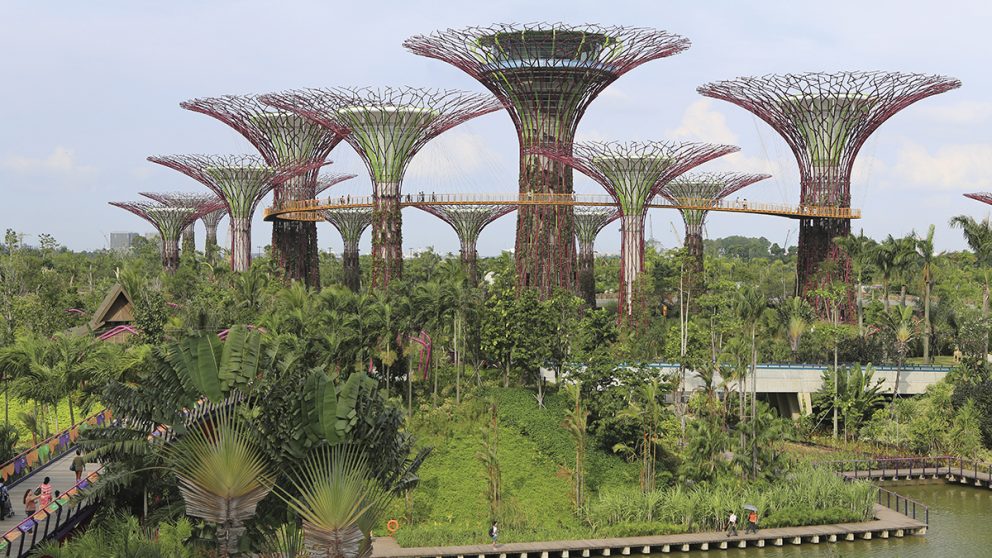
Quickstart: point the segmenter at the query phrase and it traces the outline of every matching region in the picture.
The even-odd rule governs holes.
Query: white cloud
[[[666,132],[665,137],[689,140],[728,144],[736,144],[738,140],[737,136],[729,127],[723,114],[712,109],[712,103],[710,99],[700,99],[689,105],[683,115],[682,120],[677,128]]]
[[[935,187],[948,190],[969,191],[992,188],[992,144],[985,143],[945,145],[932,152],[923,146],[915,143],[908,143],[900,150],[894,167],[898,176],[909,183],[922,186]]]
[[[992,119],[992,102],[974,101],[963,101],[957,103],[934,106],[923,106],[918,109],[921,114],[933,120],[944,123],[961,124],[973,124],[983,122]]]
[[[79,164],[76,159],[74,150],[57,145],[50,154],[41,158],[36,158],[20,155],[9,155],[0,160],[0,168],[24,174],[38,174],[36,173],[67,175],[89,175],[95,173],[96,168],[92,166]]]

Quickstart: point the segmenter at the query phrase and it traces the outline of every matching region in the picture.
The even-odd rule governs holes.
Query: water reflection
[[[928,484],[916,485],[900,484],[894,489],[899,493],[928,505],[931,511],[930,518],[931,526],[928,535],[865,541],[793,545],[720,551],[681,553],[684,557],[771,558],[978,558],[992,557],[992,489],[943,484]]]

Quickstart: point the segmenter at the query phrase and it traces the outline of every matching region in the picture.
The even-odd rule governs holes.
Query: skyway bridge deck
[[[611,196],[598,194],[492,193],[417,193],[401,195],[399,201],[400,207],[474,205],[547,205],[601,207],[616,207],[617,203]],[[848,219],[859,219],[862,213],[859,209],[843,207],[777,204],[741,200],[681,199],[677,204],[660,197],[656,197],[646,204],[646,208],[691,210],[769,215],[796,219],[813,218]],[[324,220],[319,212],[326,210],[373,207],[373,197],[345,195],[318,199],[289,201],[277,207],[265,208],[264,215],[265,221],[304,221],[315,222]]]

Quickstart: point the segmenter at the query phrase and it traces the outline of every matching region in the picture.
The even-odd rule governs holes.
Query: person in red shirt
[[[42,509],[48,506],[52,501],[52,493],[53,489],[50,483],[50,478],[45,476],[43,483],[36,489],[36,493],[39,497],[39,504]]]

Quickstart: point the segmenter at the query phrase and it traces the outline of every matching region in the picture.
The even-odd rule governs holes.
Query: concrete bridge
[[[756,374],[756,391],[759,397],[778,409],[783,416],[796,418],[812,411],[811,395],[821,389],[823,372],[832,366],[824,364],[758,364]],[[896,366],[874,366],[874,378],[882,380],[881,392],[890,394],[894,392],[897,373],[899,377],[898,395],[922,395],[928,386],[942,380],[949,371],[950,367],[911,365],[904,365],[899,373]],[[704,384],[695,372],[686,371],[685,390],[689,392],[704,389]],[[677,375],[680,367],[677,363],[657,363],[649,366]],[[723,379],[717,374],[713,385],[723,386]],[[726,387],[734,391],[738,389],[736,383],[731,382]],[[726,388],[718,387],[718,391],[722,393]],[[751,389],[749,382],[745,388]]]

